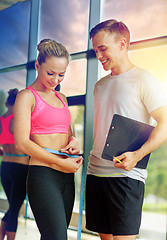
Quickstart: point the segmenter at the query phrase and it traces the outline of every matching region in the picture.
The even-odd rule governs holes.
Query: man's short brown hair
[[[102,31],[106,31],[110,32],[110,33],[115,35],[115,39],[116,41],[122,38],[123,37],[125,38],[127,42],[127,46],[129,47],[130,41],[130,32],[128,28],[124,23],[120,21],[120,22],[114,19],[109,19],[111,20],[107,20],[98,24],[93,28],[91,30],[89,34],[90,39],[92,39],[98,32]]]

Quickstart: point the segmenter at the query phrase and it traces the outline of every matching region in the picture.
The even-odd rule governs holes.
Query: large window
[[[71,59],[64,80],[61,84],[61,90],[69,99],[73,130],[80,143],[81,149],[81,153],[85,154],[85,148],[84,144],[92,148],[92,141],[91,137],[92,130],[93,106],[93,83],[90,81],[96,81],[97,77],[96,72],[100,72],[99,77],[103,76],[107,74],[100,65],[98,67],[94,56],[87,54],[88,40],[88,25],[99,23],[95,17],[97,10],[96,6],[100,3],[100,0],[63,0],[59,1],[47,0],[40,0],[40,12],[38,42],[45,38],[51,38],[65,45],[71,55]],[[101,11],[102,15],[101,20],[106,20],[112,18],[122,21],[130,28],[131,36],[131,44],[129,54],[130,59],[134,64],[146,69],[156,76],[159,81],[167,90],[167,19],[166,15],[167,9],[167,0],[101,0]],[[1,24],[0,33],[0,104],[0,116],[4,110],[2,98],[4,99],[8,90],[15,87],[20,90],[26,87],[26,74],[34,70],[33,59],[27,70],[29,39],[29,32],[33,35],[33,31],[30,31],[29,19],[36,21],[34,13],[33,20],[30,13],[32,5],[36,0],[28,0],[23,2],[19,2],[10,7],[0,11],[0,20]],[[166,240],[167,210],[167,179],[166,175],[167,167],[166,160],[167,156],[166,143],[151,155],[150,162],[148,166],[148,178],[146,182],[146,191],[143,212],[140,239],[145,240]],[[82,169],[75,174],[76,184],[76,198],[74,211],[77,211],[79,206],[79,197]],[[94,8],[89,8],[94,1]],[[86,152],[88,156],[90,151]],[[0,185],[0,191],[2,190]]]

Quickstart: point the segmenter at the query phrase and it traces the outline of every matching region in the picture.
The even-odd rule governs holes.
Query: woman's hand
[[[0,156],[3,156],[3,151],[0,147]]]
[[[58,166],[59,166],[58,170],[65,173],[73,173],[77,172],[80,167],[81,167],[83,162],[83,158],[80,156],[76,158],[67,157],[63,157],[63,159],[61,156],[61,161],[59,165]],[[50,164],[52,165],[50,166],[54,168],[55,166],[54,164]],[[57,164],[55,165],[57,166]]]
[[[79,143],[77,139],[76,138],[72,136],[70,139],[69,143],[62,149],[61,148],[61,152],[68,153],[66,154],[76,155],[80,153]]]

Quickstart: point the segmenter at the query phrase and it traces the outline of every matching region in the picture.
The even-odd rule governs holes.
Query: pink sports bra
[[[68,130],[71,122],[71,117],[70,112],[67,105],[56,91],[53,90],[58,98],[59,98],[64,105],[64,107],[62,108],[56,108],[52,106],[45,102],[37,92],[36,90],[29,86],[27,89],[31,90],[35,97],[36,103],[35,107],[31,115],[31,127],[30,134],[49,134],[60,133],[64,133],[68,134]]]
[[[1,122],[2,132],[0,134],[0,143],[1,145],[8,144],[15,144],[14,137],[14,135],[10,132],[9,127],[10,129],[10,122],[13,117],[13,114],[12,114],[7,117],[6,118],[3,116],[0,117],[0,124]]]

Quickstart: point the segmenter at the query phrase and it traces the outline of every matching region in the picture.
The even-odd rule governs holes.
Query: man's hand
[[[129,171],[136,166],[137,162],[141,160],[139,157],[138,153],[136,152],[138,151],[133,151],[135,152],[126,152],[118,156],[116,156],[117,159],[121,161],[121,163],[120,163],[115,159],[113,159],[113,162],[115,162],[115,167],[121,168],[127,171]]]

